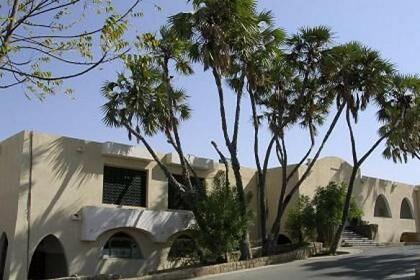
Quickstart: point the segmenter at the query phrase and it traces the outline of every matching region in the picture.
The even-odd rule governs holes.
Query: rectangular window
[[[146,191],[147,175],[146,171],[142,171],[129,169],[104,166],[103,187],[103,198],[102,202],[105,204],[110,204],[132,206],[146,207]]]
[[[175,210],[191,210],[190,206],[183,201],[182,197],[182,192],[177,189],[172,183],[168,183],[168,209]],[[173,175],[173,176],[179,183],[184,184],[185,184],[184,179],[182,175]],[[203,178],[199,178],[200,183],[204,188],[204,180]],[[194,186],[195,182],[195,178],[191,177],[191,182]]]

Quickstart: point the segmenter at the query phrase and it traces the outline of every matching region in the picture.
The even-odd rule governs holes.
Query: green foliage
[[[265,79],[271,81],[270,88],[265,90],[268,94],[262,94],[259,90],[260,99],[260,103],[264,108],[264,114],[271,130],[275,135],[284,136],[285,130],[296,124],[308,130],[312,142],[317,132],[318,127],[322,125],[331,107],[334,97],[330,91],[326,90],[328,83],[321,70],[325,57],[325,52],[330,48],[331,42],[331,32],[327,27],[320,26],[318,27],[300,29],[298,33],[291,36],[286,39],[283,53],[275,59],[265,73],[269,76]]]
[[[305,242],[314,240],[315,220],[315,213],[311,203],[309,197],[302,194],[298,199],[297,204],[288,212],[286,224],[286,230],[293,241],[299,244],[303,244]]]
[[[123,54],[129,49],[130,41],[126,36],[130,20],[140,16],[137,7],[141,0],[132,0],[122,9],[115,8],[114,1],[108,0],[29,0],[25,1],[15,0],[8,0],[0,6],[0,59],[1,63],[0,72],[0,88],[10,88],[21,84],[25,86],[26,93],[35,93],[40,99],[60,89],[64,80],[82,75],[98,67],[105,62],[113,60]],[[72,89],[65,89],[64,93],[71,93]],[[65,69],[59,72],[55,69]]]
[[[380,130],[380,136],[387,136],[385,148],[382,155],[387,159],[391,159],[395,162],[407,162],[409,158],[415,158],[420,159],[420,79],[418,76],[398,75],[393,78],[391,89],[387,94],[378,99],[378,102],[381,106],[377,113],[379,119],[383,124]]]
[[[186,43],[174,37],[172,32],[162,27],[160,38],[148,33],[138,38],[139,55],[124,55],[124,61],[129,71],[129,75],[119,74],[116,82],[106,82],[102,89],[102,93],[109,101],[102,107],[104,114],[104,123],[110,126],[121,127],[127,125],[133,128],[138,133],[150,136],[160,132],[166,135],[173,131],[173,126],[190,117],[190,109],[187,103],[187,96],[183,90],[174,88],[170,80],[169,63],[174,62],[178,73],[189,75],[193,71],[185,58],[187,49]]]
[[[315,218],[318,235],[318,239],[323,242],[327,246],[329,246],[333,240],[336,231],[341,222],[347,191],[347,187],[344,183],[339,184],[331,181],[326,187],[318,188],[313,199],[313,205],[315,209]],[[356,218],[360,218],[363,214],[362,210],[358,208],[354,200],[352,201],[350,211],[349,220]]]
[[[317,232],[317,239],[322,242],[327,246],[331,244],[335,231],[341,222],[347,188],[343,183],[339,184],[332,182],[326,186],[318,188],[312,200],[307,196],[301,195],[298,200],[296,205],[288,212],[286,223],[286,229],[294,242],[301,243],[314,240]],[[363,211],[358,207],[356,202],[352,198],[350,209],[349,220],[355,220],[359,221],[363,215]]]
[[[248,227],[252,218],[252,214],[250,211],[244,218],[241,214],[240,202],[238,200],[237,192],[236,188],[227,184],[224,172],[218,172],[215,177],[212,188],[207,198],[197,203],[197,207],[203,221],[206,225],[206,230],[196,229],[196,241],[202,252],[202,260],[209,262],[215,262],[226,261],[225,256],[229,253],[238,249],[241,235]]]

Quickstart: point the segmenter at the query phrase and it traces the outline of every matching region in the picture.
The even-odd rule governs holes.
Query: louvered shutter
[[[104,166],[103,199],[103,203],[109,204],[146,207],[146,172],[137,170]]]

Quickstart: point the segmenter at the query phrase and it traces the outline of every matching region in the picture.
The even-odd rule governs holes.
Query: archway
[[[8,242],[7,234],[3,233],[0,238],[0,280],[4,279],[5,270],[6,260],[7,258]]]
[[[391,218],[391,212],[389,206],[389,205],[386,199],[383,195],[379,195],[375,202],[374,215],[376,217],[380,217]]]
[[[56,237],[52,235],[48,235],[39,243],[32,257],[28,275],[28,279],[41,279],[58,278],[68,276],[68,270],[64,251],[63,247],[60,242]]]
[[[408,199],[406,198],[405,197],[402,201],[400,211],[400,218],[403,219],[413,219],[413,213],[411,205]]]
[[[277,244],[280,245],[291,244],[292,242],[287,236],[283,234],[279,234],[277,240]]]

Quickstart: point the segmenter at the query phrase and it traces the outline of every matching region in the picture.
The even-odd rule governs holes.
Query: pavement
[[[277,265],[273,265],[254,269],[196,278],[196,279],[209,280],[279,280],[283,279],[288,280],[301,280],[305,279],[318,280],[341,279],[351,280],[368,279],[392,279],[405,280],[414,279],[414,271],[416,264],[420,262],[420,246],[400,246],[398,247],[376,247],[350,250],[350,254],[337,256],[310,258],[310,259]]]

